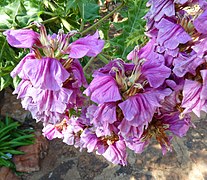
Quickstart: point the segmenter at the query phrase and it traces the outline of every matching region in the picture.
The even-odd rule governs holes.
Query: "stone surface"
[[[19,98],[18,100],[16,95],[12,95],[13,90],[9,88],[6,88],[5,91],[4,95],[4,99],[1,99],[0,101],[4,102],[3,107],[2,105],[1,112],[0,110],[2,116],[6,116],[8,115],[13,118],[16,119],[21,122],[24,122],[26,118],[30,116],[30,115],[29,111],[24,110],[22,107],[20,99]]]
[[[0,180],[20,180],[20,177],[18,177],[14,174],[12,170],[6,167],[1,167],[0,170]]]
[[[1,90],[3,91],[0,91],[0,115],[1,113],[1,108],[3,107],[4,103],[4,94],[5,90]]]
[[[17,171],[22,172],[28,172],[39,171],[40,169],[40,159],[44,157],[48,148],[48,143],[46,139],[42,136],[40,132],[36,132],[35,137],[35,143],[27,146],[22,146],[17,149],[26,153],[22,155],[15,155],[13,158],[13,162],[15,163],[16,169]]]
[[[171,154],[170,152],[163,156],[159,146],[154,140],[150,145],[142,154],[136,154],[129,150],[128,151],[128,165],[124,167],[118,165],[114,165],[110,163],[101,156],[99,156],[94,153],[81,152],[77,149],[71,146],[66,145],[58,139],[49,142],[49,146],[48,153],[45,158],[40,160],[39,171],[21,174],[21,180],[207,180],[207,119],[205,114],[203,114],[200,119],[193,117],[193,122],[197,128],[191,128],[185,137],[181,139],[176,138],[173,142],[173,151]],[[11,112],[10,104],[17,104],[20,102],[15,98],[11,98],[12,95],[7,94],[8,99],[4,105],[4,112]],[[36,125],[34,120],[24,121],[24,123],[34,126],[37,131],[41,130],[41,125]],[[24,114],[25,112],[13,106],[13,115],[16,116],[15,112],[20,115],[19,110]],[[44,152],[43,150],[42,156],[44,156]]]

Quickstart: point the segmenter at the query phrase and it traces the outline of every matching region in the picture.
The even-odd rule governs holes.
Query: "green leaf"
[[[13,86],[15,90],[16,88],[20,82],[22,80],[17,76],[13,78]]]
[[[70,24],[68,23],[66,19],[62,18],[61,17],[61,21],[64,27],[69,31],[71,31],[71,27],[72,28]]]
[[[0,91],[1,91],[5,88],[9,86],[12,82],[12,78],[8,75],[0,77]]]
[[[15,155],[20,155],[25,154],[25,153],[21,151],[15,150],[9,149],[11,150],[6,150],[1,152],[8,153]]]
[[[12,164],[13,163],[8,160],[6,160],[2,158],[0,158],[0,166],[11,167],[15,166]]]
[[[66,12],[69,13],[71,8],[76,8],[77,4],[77,1],[75,0],[67,0],[66,7]]]
[[[79,10],[81,14],[81,16],[84,21],[88,21],[95,20],[95,19],[100,17],[99,12],[99,8],[100,8],[98,4],[97,5],[97,1],[93,0],[81,0],[83,1],[79,1],[78,4]]]
[[[147,39],[144,33],[145,29],[145,22],[143,18],[147,11],[146,4],[147,0],[128,0],[124,8],[119,12],[122,17],[123,18],[121,22],[117,22],[113,24],[116,30],[117,35],[114,38],[109,41],[110,45],[108,49],[104,50],[108,52],[108,50],[111,51],[109,54],[115,57],[119,57],[125,59],[128,53],[137,45],[143,45],[146,43]]]
[[[21,28],[19,27],[24,27],[34,20],[39,21],[41,21],[41,18],[38,16],[39,12],[39,11],[43,10],[43,2],[38,0],[30,0],[32,1],[24,0],[16,0],[12,1],[9,1],[9,3],[5,3],[5,1],[2,3],[0,3],[0,19],[2,20],[0,23],[0,28],[4,28],[8,29],[14,27]]]
[[[17,128],[20,124],[18,122],[14,122],[5,127],[1,129],[0,130],[0,138],[4,137],[7,133]]]

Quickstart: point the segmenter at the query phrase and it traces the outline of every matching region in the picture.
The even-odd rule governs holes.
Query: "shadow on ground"
[[[105,160],[104,158],[93,153],[81,152],[77,149],[71,146],[66,145],[57,139],[49,142],[49,148],[46,156],[40,161],[40,171],[29,173],[24,173],[20,178],[24,180],[154,180],[203,180],[207,179],[207,118],[204,117],[198,120],[194,118],[194,122],[197,128],[195,129],[190,129],[186,137],[179,139],[174,139],[173,144],[173,152],[162,156],[160,149],[156,142],[152,142],[145,152],[141,154],[135,154],[131,151],[127,151],[129,155],[128,160],[128,166],[123,167],[118,165],[114,165]],[[16,97],[11,95],[11,90],[7,89],[5,95],[3,104],[2,105],[3,99],[1,98],[2,109],[1,113],[3,114],[7,113],[17,119],[24,121],[25,117],[29,117],[27,112],[22,110],[19,102]],[[24,123],[33,124],[36,129],[41,129],[41,125],[35,125],[34,120],[30,120]]]

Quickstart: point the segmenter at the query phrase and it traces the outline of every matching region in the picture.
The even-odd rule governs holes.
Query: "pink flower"
[[[59,131],[57,127],[54,126],[56,125],[49,124],[45,126],[42,131],[43,131],[43,135],[49,139],[50,140],[54,139],[55,138],[62,138],[63,136],[63,134]]]
[[[97,103],[111,102],[115,102],[119,100],[121,100],[121,96],[119,92],[119,88],[116,82],[112,76],[106,75],[100,73],[100,74],[94,77],[94,78],[87,89],[83,92],[88,96],[91,96],[91,100]]]
[[[108,143],[108,147],[106,147],[106,149],[104,153],[102,154],[106,159],[114,164],[120,164],[124,166],[127,165],[127,157],[126,146],[125,142],[121,139],[111,144],[110,143],[109,141]]]

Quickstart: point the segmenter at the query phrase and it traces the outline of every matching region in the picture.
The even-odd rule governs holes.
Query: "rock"
[[[4,92],[6,91],[3,90],[1,91],[0,92],[0,115],[1,113],[1,108],[3,107],[4,103]]]
[[[30,116],[30,112],[23,109],[21,104],[21,100],[16,98],[18,97],[17,96],[12,94],[12,90],[10,88],[6,88],[5,90],[4,97],[3,99],[0,99],[0,101],[3,101],[3,105],[0,112],[2,116],[6,116],[8,115],[14,119],[16,119],[21,122],[23,122]]]
[[[13,162],[14,162],[16,166],[16,170],[20,172],[30,172],[39,171],[40,169],[40,159],[44,158],[48,148],[48,141],[42,136],[40,132],[36,132],[35,139],[36,139],[34,144],[20,147],[17,149],[26,153],[22,155],[15,155],[13,158]]]
[[[12,170],[6,167],[1,167],[0,170],[0,180],[20,180],[20,178],[15,175]]]

